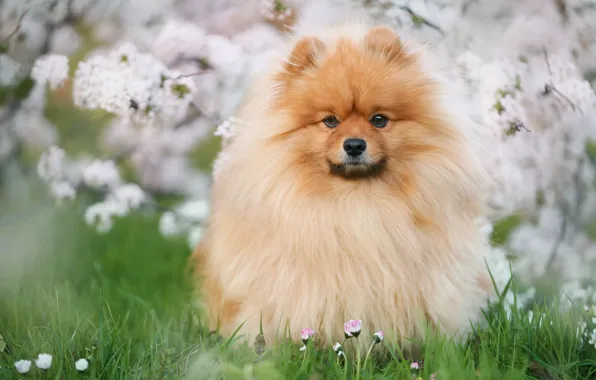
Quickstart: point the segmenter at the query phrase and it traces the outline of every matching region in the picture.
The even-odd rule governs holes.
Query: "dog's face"
[[[346,179],[376,178],[391,170],[397,170],[396,166],[434,147],[431,142],[443,133],[431,122],[433,110],[429,98],[432,94],[432,86],[415,59],[407,54],[399,39],[390,28],[377,27],[370,30],[362,41],[341,40],[330,49],[318,38],[306,37],[297,42],[284,69],[276,78],[280,85],[275,106],[287,113],[291,122],[283,136],[292,142],[292,151],[297,155],[296,161],[325,172],[330,175]]]

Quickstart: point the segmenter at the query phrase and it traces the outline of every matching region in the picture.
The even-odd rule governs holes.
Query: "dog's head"
[[[449,135],[450,131],[437,124],[432,100],[434,88],[433,83],[424,71],[415,57],[409,54],[396,34],[389,27],[373,27],[359,40],[341,36],[331,45],[316,37],[304,37],[296,42],[288,60],[276,77],[279,84],[275,106],[288,115],[289,124],[283,136],[292,141],[293,151],[300,157],[298,161],[324,171],[330,175],[348,179],[376,178],[399,165],[437,148],[436,141]]]

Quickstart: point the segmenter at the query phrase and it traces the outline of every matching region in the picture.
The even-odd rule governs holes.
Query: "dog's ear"
[[[288,60],[284,65],[286,71],[291,74],[297,75],[309,68],[316,67],[316,61],[319,56],[325,52],[325,45],[321,40],[315,37],[303,37],[295,44]]]
[[[365,48],[369,51],[383,56],[390,62],[403,62],[407,60],[408,55],[397,34],[390,28],[386,26],[378,26],[373,28],[365,35],[364,40]]]

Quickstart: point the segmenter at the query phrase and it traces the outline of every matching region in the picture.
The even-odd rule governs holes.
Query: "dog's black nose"
[[[361,155],[366,149],[366,141],[362,139],[358,138],[349,138],[344,141],[343,146],[344,150],[349,156],[356,157]]]

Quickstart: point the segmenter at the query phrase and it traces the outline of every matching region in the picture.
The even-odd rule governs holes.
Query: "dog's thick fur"
[[[470,319],[478,315],[490,284],[484,260],[487,244],[474,219],[483,212],[483,197],[486,176],[473,153],[469,130],[476,127],[452,102],[446,86],[426,70],[419,52],[412,51],[389,27],[354,24],[331,28],[316,36],[297,38],[285,60],[257,79],[237,116],[242,121],[231,144],[225,148],[230,160],[223,165],[213,185],[211,213],[204,238],[194,253],[201,299],[209,313],[210,326],[226,336],[238,329],[252,344],[261,323],[266,341],[271,344],[289,331],[297,342],[302,328],[314,328],[317,338],[328,344],[343,340],[343,321],[362,318],[366,346],[377,329],[403,337],[420,338],[427,322],[451,334],[468,325]],[[366,163],[351,169],[343,167],[342,143],[348,137],[363,138],[367,143]],[[390,120],[385,128],[375,128],[369,121],[373,114],[385,114]],[[334,114],[340,122],[336,128],[328,128],[321,120]]]

